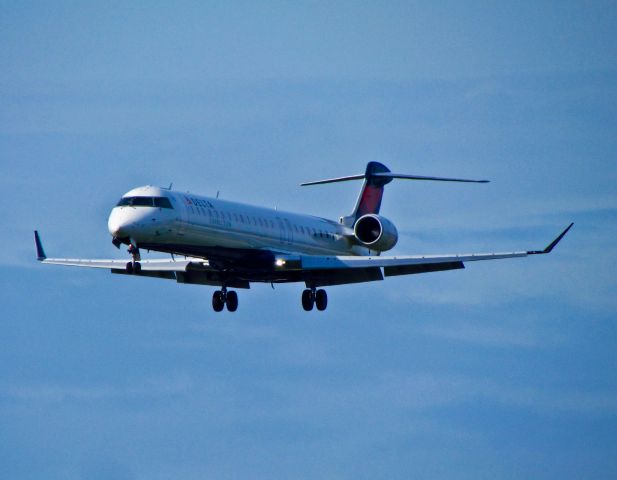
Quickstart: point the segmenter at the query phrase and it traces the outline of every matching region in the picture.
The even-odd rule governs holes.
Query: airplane
[[[238,295],[234,289],[248,289],[253,282],[277,283],[305,282],[300,301],[304,310],[326,310],[328,302],[326,290],[322,287],[382,280],[386,277],[466,268],[466,262],[522,257],[550,253],[572,227],[573,222],[542,250],[529,250],[510,252],[437,255],[380,255],[397,245],[398,233],[394,224],[380,213],[384,187],[394,179],[452,182],[485,183],[489,181],[422,176],[392,173],[386,166],[378,162],[369,162],[363,174],[306,182],[303,186],[363,179],[363,185],[352,213],[337,221],[174,191],[169,188],[146,186],[136,188],[124,194],[112,209],[108,221],[108,229],[114,246],[127,245],[131,261],[88,259],[47,258],[38,231],[34,232],[37,258],[41,263],[71,266],[109,269],[112,273],[174,280],[179,283],[215,286],[212,298],[212,310],[235,312],[238,307]],[[141,260],[142,250],[170,253],[170,258]]]

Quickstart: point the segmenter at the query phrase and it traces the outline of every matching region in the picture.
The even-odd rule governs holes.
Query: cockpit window
[[[154,203],[155,207],[166,208],[172,209],[173,208],[169,199],[170,198],[164,197],[154,197]]]
[[[171,209],[173,208],[170,201],[167,197],[122,197],[116,206],[126,206],[139,207],[143,206],[165,208]]]
[[[151,197],[135,197],[131,199],[131,206],[153,206],[153,198]]]

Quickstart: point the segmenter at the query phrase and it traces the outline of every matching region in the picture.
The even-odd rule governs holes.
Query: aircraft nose
[[[108,220],[108,229],[111,235],[115,238],[125,238],[130,236],[130,231],[133,221],[118,208],[114,208],[111,213]]]

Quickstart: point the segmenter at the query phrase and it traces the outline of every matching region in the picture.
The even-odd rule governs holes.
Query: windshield
[[[143,206],[163,208],[173,209],[169,198],[165,197],[122,197],[116,206],[126,206],[139,207]]]

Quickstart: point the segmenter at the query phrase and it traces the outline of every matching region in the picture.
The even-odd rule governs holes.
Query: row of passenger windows
[[[192,212],[202,216],[209,216],[210,219],[234,221],[239,223],[263,227],[263,228],[276,229],[275,221],[236,213],[232,214],[224,211],[220,211],[198,207],[188,207]],[[293,224],[287,220],[279,220],[279,228],[283,228],[289,231],[294,231],[299,234],[312,235],[316,237],[325,238],[335,241],[335,236],[327,232],[320,230],[299,225]]]
[[[143,206],[155,207],[173,209],[169,198],[165,197],[122,197],[116,206],[130,206],[134,207]]]

